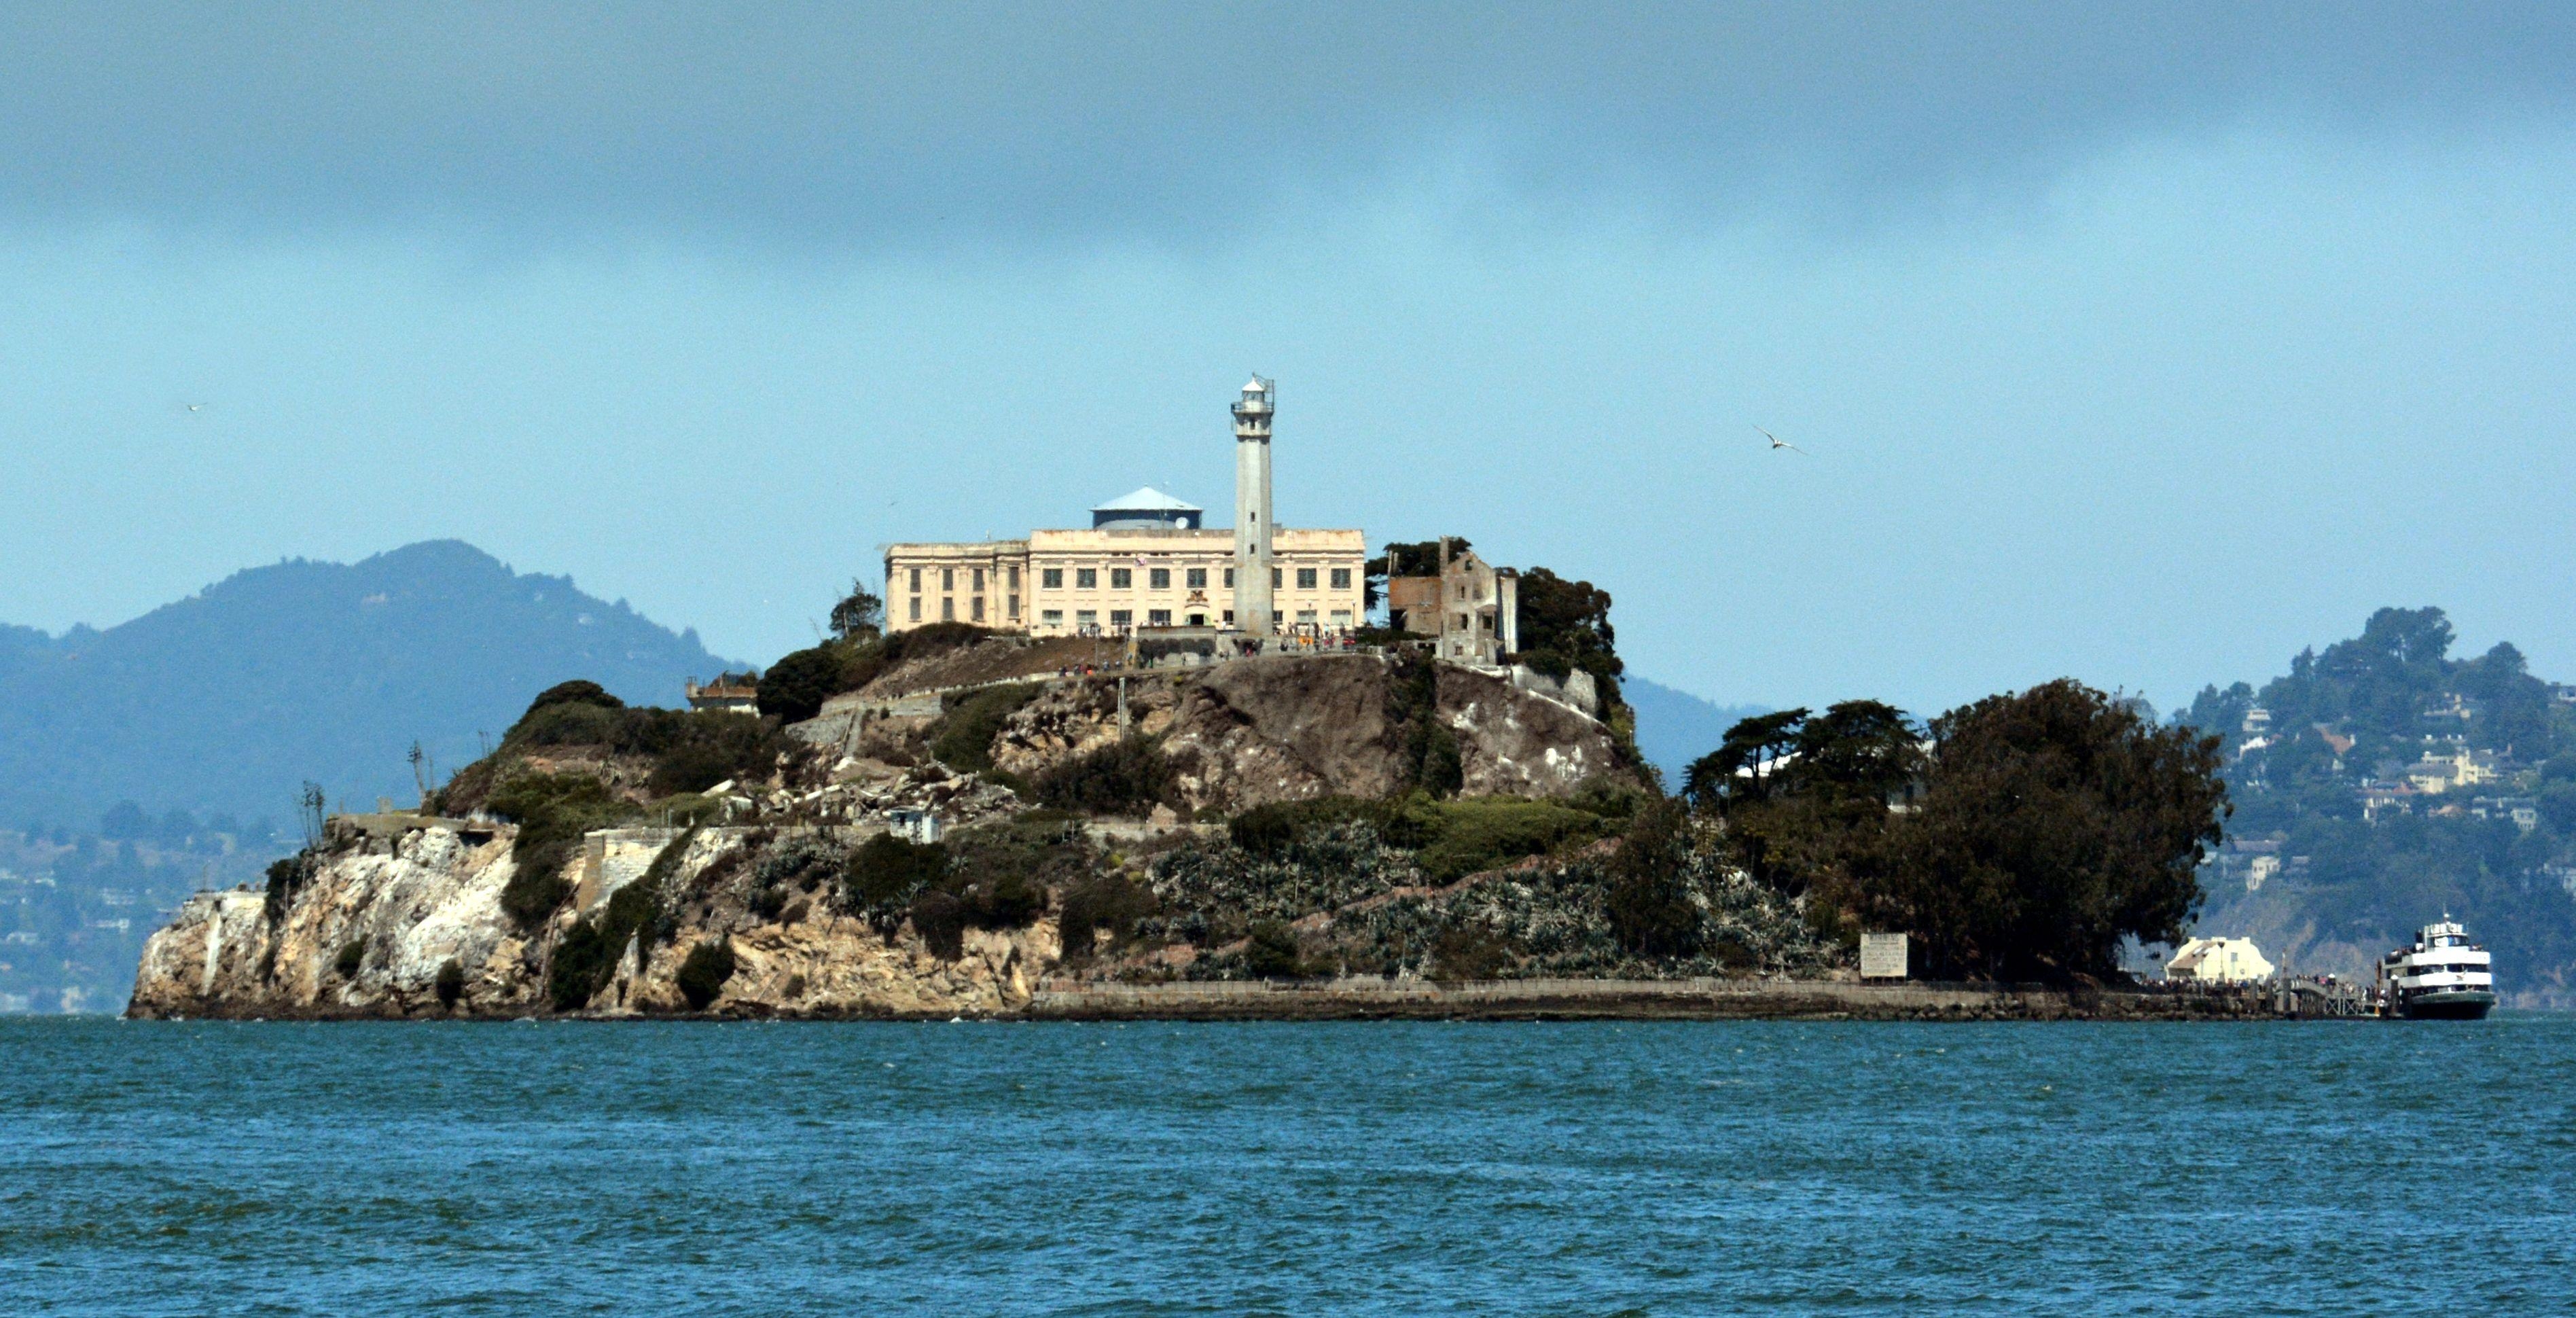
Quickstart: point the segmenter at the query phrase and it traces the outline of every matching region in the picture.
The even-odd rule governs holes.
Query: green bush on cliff
[[[502,909],[524,930],[534,929],[560,907],[573,888],[563,869],[586,832],[626,822],[638,812],[635,807],[615,797],[602,779],[587,773],[550,774],[521,772],[503,781],[486,803],[492,812],[519,825],[513,848],[514,870],[501,895]]]
[[[1245,970],[1253,977],[1267,979],[1300,977],[1304,969],[1298,941],[1294,931],[1286,922],[1276,919],[1261,919],[1251,923],[1244,955]]]
[[[717,939],[696,945],[684,960],[675,978],[676,985],[692,1010],[703,1010],[718,997],[737,969],[736,957],[728,941]]]
[[[990,772],[994,767],[991,755],[993,744],[1008,718],[1043,692],[1043,685],[1030,683],[988,688],[968,694],[949,707],[929,734],[929,750],[941,763],[954,770],[970,772]]]
[[[660,926],[667,921],[666,889],[697,835],[694,825],[665,846],[640,877],[618,889],[600,911],[576,923],[556,946],[548,972],[549,998],[557,1011],[577,1010],[589,1003],[614,974],[631,940],[644,948],[659,940]]]
[[[1105,745],[1044,770],[1031,785],[1031,793],[1041,805],[1093,814],[1142,816],[1159,804],[1176,805],[1179,797],[1177,772],[1161,750],[1159,739],[1138,737]]]
[[[1119,873],[1088,876],[1064,889],[1059,920],[1060,938],[1066,957],[1087,956],[1097,945],[1100,933],[1106,932],[1113,947],[1132,939],[1140,922],[1155,912],[1155,902],[1152,893]]]
[[[782,656],[759,680],[757,702],[761,713],[792,724],[814,718],[829,697],[863,687],[885,670],[902,661],[976,643],[994,634],[985,628],[962,622],[941,622],[882,636],[858,633]]]

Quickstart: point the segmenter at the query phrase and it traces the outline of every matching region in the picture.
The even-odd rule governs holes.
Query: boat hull
[[[2457,992],[2420,994],[2409,997],[2401,1006],[2400,1013],[2406,1019],[2472,1020],[2484,1019],[2494,1007],[2497,998],[2491,991],[2471,990]]]

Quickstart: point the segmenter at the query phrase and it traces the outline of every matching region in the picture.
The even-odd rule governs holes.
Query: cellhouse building
[[[1229,632],[1250,636],[1330,635],[1362,624],[1366,541],[1362,529],[1281,528],[1273,520],[1271,478],[1274,382],[1255,376],[1233,405],[1236,478],[1236,514],[1232,528],[1208,528],[1201,508],[1149,487],[1093,507],[1089,527],[1032,531],[1025,539],[948,543],[898,543],[886,548],[886,612],[891,632],[947,620],[1039,635],[1122,635],[1165,629]]]

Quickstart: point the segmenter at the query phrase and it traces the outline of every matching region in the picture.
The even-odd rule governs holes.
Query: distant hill
[[[2510,643],[2465,660],[2450,657],[2453,629],[2439,608],[2391,609],[2374,613],[2359,636],[2292,657],[2288,672],[2263,684],[2207,688],[2174,719],[2223,737],[2234,816],[2227,822],[2228,846],[2203,875],[2209,899],[2198,932],[2251,936],[2276,960],[2286,952],[2295,973],[2337,972],[2366,978],[2373,958],[2448,911],[2494,950],[2499,992],[2515,1005],[2576,1007],[2576,690],[2539,679]]]
[[[707,652],[693,631],[675,633],[616,603],[584,595],[569,578],[522,574],[461,541],[420,542],[349,565],[295,560],[242,571],[196,595],[102,632],[81,626],[57,638],[29,628],[0,626],[0,825],[94,826],[118,802],[288,822],[299,785],[309,778],[353,805],[416,795],[405,753],[417,738],[443,771],[464,765],[479,753],[478,733],[500,734],[540,689],[571,677],[591,678],[631,702],[678,704],[685,677],[714,675],[732,664]]]
[[[1688,764],[1718,747],[1728,728],[1741,719],[1770,711],[1766,706],[1721,706],[1690,694],[1640,677],[1624,676],[1619,683],[1622,696],[1637,713],[1637,745],[1649,761],[1662,772],[1668,790],[1676,789]]]

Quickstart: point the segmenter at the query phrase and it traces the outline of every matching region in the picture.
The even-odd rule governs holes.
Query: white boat
[[[2445,914],[2442,920],[2423,927],[2412,947],[2395,949],[2385,955],[2378,966],[2378,993],[2382,1015],[2412,1019],[2483,1019],[2496,1004],[2490,952],[2470,942],[2463,927]]]

